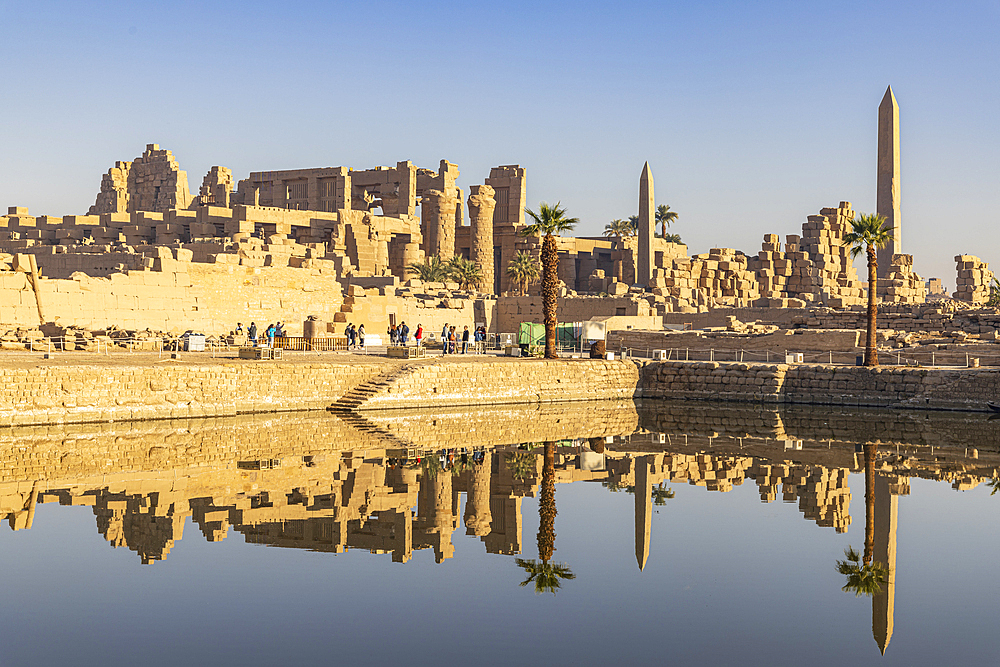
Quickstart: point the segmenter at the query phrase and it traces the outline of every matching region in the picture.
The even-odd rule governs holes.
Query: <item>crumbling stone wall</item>
[[[960,255],[955,257],[957,273],[956,292],[952,294],[955,299],[969,303],[979,305],[988,303],[990,295],[990,285],[995,275],[988,269],[989,265],[976,256],[968,255]]]
[[[118,162],[102,180],[101,190],[94,205],[89,210],[90,215],[139,211],[164,212],[173,208],[186,208],[191,205],[192,197],[189,190],[186,171],[182,171],[170,151],[160,149],[157,144],[148,144],[143,155],[130,162]]]
[[[927,295],[927,288],[922,278],[912,270],[913,262],[913,255],[901,254],[893,254],[892,262],[887,271],[883,272],[886,277],[878,279],[878,287],[877,294],[882,303],[925,303]]]

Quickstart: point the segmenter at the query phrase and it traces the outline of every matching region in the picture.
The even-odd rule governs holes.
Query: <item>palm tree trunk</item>
[[[537,535],[537,542],[539,557],[543,562],[548,562],[553,555],[555,538],[554,523],[557,512],[554,497],[555,488],[554,481],[554,465],[555,443],[550,441],[544,443],[543,471],[539,494],[539,529]]]
[[[875,247],[869,245],[867,249],[869,282],[868,295],[868,328],[866,341],[865,360],[864,365],[869,367],[878,366],[877,348],[876,344],[877,316],[876,294],[877,290],[877,259]]]
[[[866,514],[865,545],[863,564],[869,564],[873,561],[874,538],[874,517],[875,505],[874,501],[875,489],[875,464],[877,449],[877,445],[868,442],[864,446],[865,466],[865,492]]]
[[[558,358],[556,346],[557,308],[558,288],[558,251],[554,235],[549,234],[544,237],[541,256],[543,273],[542,288],[542,297],[545,332],[545,358],[552,359]]]

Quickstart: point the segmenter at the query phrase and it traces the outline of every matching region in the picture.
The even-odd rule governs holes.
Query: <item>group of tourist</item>
[[[283,323],[279,321],[271,324],[262,332],[259,331],[255,322],[251,322],[245,332],[242,323],[238,322],[235,332],[236,336],[246,335],[248,344],[255,347],[266,341],[266,346],[270,348],[274,348],[274,340],[278,337],[286,337],[286,334]]]
[[[477,327],[474,332],[470,332],[469,327],[465,326],[462,332],[458,332],[455,326],[450,326],[446,323],[443,328],[441,336],[443,354],[457,354],[461,350],[460,354],[467,354],[472,346],[470,344],[474,342],[473,353],[482,351],[483,346],[479,344],[486,341],[486,330],[484,326]]]
[[[409,340],[410,328],[403,322],[397,325],[390,325],[387,331],[390,342],[393,346],[399,345],[406,346],[409,344]],[[421,346],[422,336],[422,326],[418,324],[414,337],[418,346]]]
[[[348,349],[364,348],[365,344],[365,328],[363,322],[356,327],[351,323],[348,324],[345,330],[345,335],[348,340]]]

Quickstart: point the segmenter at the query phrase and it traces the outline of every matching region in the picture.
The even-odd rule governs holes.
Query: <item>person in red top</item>
[[[417,347],[420,347],[422,342],[423,332],[422,325],[418,323],[417,328],[415,334],[415,338]]]

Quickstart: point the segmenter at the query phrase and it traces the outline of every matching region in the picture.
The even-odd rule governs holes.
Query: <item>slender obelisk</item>
[[[873,548],[875,561],[883,564],[888,570],[887,581],[883,584],[880,592],[872,596],[873,626],[873,634],[883,656],[893,633],[896,554],[896,540],[898,505],[898,496],[892,493],[888,480],[884,475],[878,474],[875,481],[874,540]]]
[[[893,255],[901,253],[900,170],[899,135],[899,109],[890,85],[879,106],[878,115],[877,193],[876,212],[886,219],[886,226],[892,229],[893,241],[885,247],[877,251],[878,275],[881,278],[887,277]]]
[[[653,458],[652,456],[640,456],[635,458],[635,484],[634,488],[635,518],[635,550],[637,562],[639,569],[643,570],[648,558],[651,538],[652,490],[652,485],[650,481],[650,469]]]
[[[647,287],[651,284],[654,263],[653,247],[652,240],[655,234],[655,228],[654,181],[647,161],[640,176],[639,199],[638,248],[638,255],[636,263],[636,284]]]

